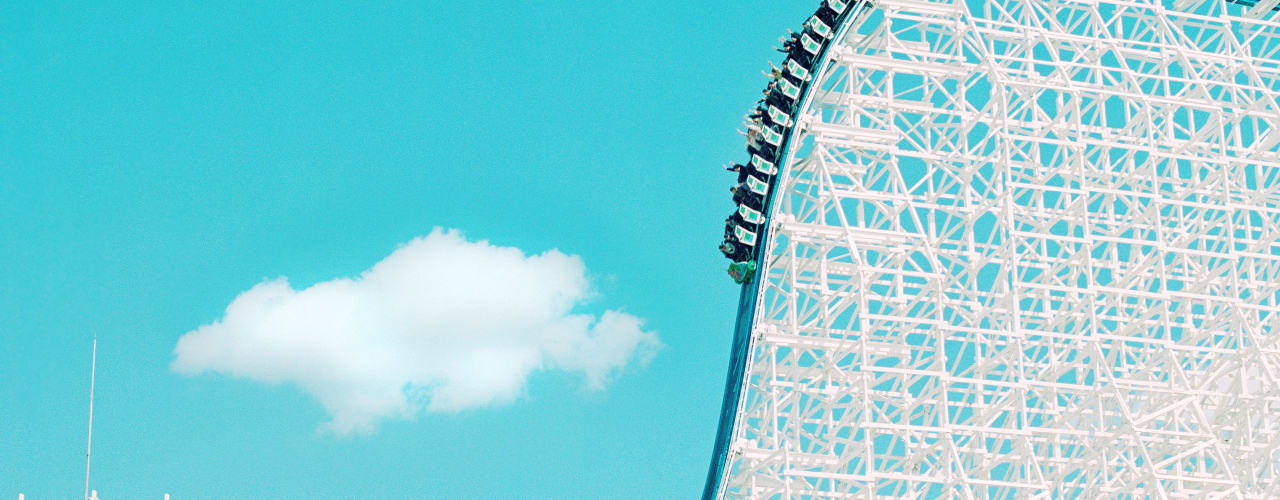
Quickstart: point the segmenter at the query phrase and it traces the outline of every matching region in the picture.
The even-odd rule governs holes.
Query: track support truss
[[[1248,7],[1216,0],[1155,2],[1024,0],[977,2],[880,0],[838,28],[797,115],[770,206],[739,400],[716,497],[765,499],[1280,498],[1280,63],[1280,24],[1270,19],[1275,1]]]

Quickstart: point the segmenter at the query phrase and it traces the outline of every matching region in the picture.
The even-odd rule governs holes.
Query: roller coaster
[[[799,31],[783,37],[786,60],[771,71],[764,97],[747,117],[748,160],[729,168],[739,174],[720,252],[730,259],[729,275],[742,284],[724,400],[703,498],[803,499],[1280,498],[1280,330],[1280,212],[1280,24],[1273,19],[1280,0],[1228,2],[1221,0],[882,0],[845,3],[827,0]]]

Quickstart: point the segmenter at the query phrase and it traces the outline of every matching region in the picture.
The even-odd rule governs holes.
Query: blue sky
[[[73,498],[82,493],[91,341],[99,336],[92,484],[102,498],[362,498],[689,498],[700,494],[716,429],[737,292],[716,249],[723,219],[733,209],[721,163],[745,159],[739,119],[758,96],[777,36],[802,22],[817,2],[678,2],[635,4],[562,2],[391,2],[310,5],[261,2],[1,3],[0,13],[0,381],[0,497]],[[514,400],[452,412],[419,411],[414,419],[381,419],[372,433],[343,435],[316,431],[332,417],[315,397],[291,383],[272,384],[208,372],[191,376],[170,370],[180,336],[220,319],[234,298],[264,281],[286,276],[294,289],[359,274],[437,226],[534,256],[553,249],[580,258],[593,289],[572,313],[599,317],[614,310],[641,318],[663,346],[645,367],[632,362],[598,391],[580,370],[533,370]]]

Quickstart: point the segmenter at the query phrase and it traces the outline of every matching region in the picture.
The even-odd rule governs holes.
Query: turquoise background
[[[688,498],[700,495],[716,430],[738,294],[717,251],[723,220],[734,208],[727,190],[735,178],[719,165],[747,159],[737,127],[767,81],[760,71],[783,57],[769,48],[816,9],[818,2],[362,2],[309,4],[232,2],[0,2],[0,441],[0,496],[36,500],[82,496],[91,342],[99,336],[92,485],[102,499],[297,498]],[[264,279],[285,275],[297,289],[337,277],[357,275],[407,241],[438,226],[536,254],[552,248],[583,257],[600,295],[583,312],[620,308],[645,319],[667,345],[647,368],[627,371],[602,392],[585,391],[580,375],[544,371],[531,377],[525,398],[508,405],[385,423],[371,436],[335,437],[314,432],[327,417],[318,403],[296,389],[213,375],[186,377],[168,371],[176,338],[219,317],[232,298]]]

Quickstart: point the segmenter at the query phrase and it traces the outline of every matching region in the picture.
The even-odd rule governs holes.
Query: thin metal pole
[[[91,368],[91,384],[89,408],[89,422],[88,439],[86,459],[85,500],[89,500],[89,478],[91,451],[93,408],[94,382],[96,374],[96,333],[93,344],[93,352]]]

